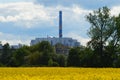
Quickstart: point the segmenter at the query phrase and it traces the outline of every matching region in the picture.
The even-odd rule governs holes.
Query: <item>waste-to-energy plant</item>
[[[79,42],[75,39],[64,37],[63,38],[62,31],[62,11],[59,11],[59,39],[58,37],[54,37],[40,38],[36,38],[35,40],[31,40],[31,41],[30,45],[34,45],[42,41],[47,41],[52,45],[54,46],[55,45],[59,43],[65,46],[72,47],[80,46],[80,42]]]

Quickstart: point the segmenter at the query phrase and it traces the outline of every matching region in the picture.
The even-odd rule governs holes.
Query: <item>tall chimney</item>
[[[62,11],[59,11],[59,38],[62,38]]]

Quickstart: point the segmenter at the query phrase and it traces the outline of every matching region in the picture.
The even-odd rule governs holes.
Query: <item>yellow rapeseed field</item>
[[[52,68],[54,67],[50,68],[44,68],[46,67],[37,68],[39,67],[35,67],[33,68],[0,68],[0,80],[120,80],[120,69],[118,68]]]

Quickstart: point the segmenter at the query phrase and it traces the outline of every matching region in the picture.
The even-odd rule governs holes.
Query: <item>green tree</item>
[[[56,51],[54,49],[53,46],[50,45],[50,43],[48,41],[43,41],[39,43],[30,47],[30,51],[31,51],[31,53],[33,53],[33,54],[31,54],[31,56],[29,56],[31,60],[30,61],[32,61],[32,63],[34,62],[37,65],[37,64],[41,66],[48,66],[48,62],[51,57],[51,56],[53,53],[56,53],[54,51]],[[34,58],[34,60],[32,61],[32,58]],[[36,55],[38,55],[38,57]],[[36,60],[35,57],[36,57]],[[36,53],[37,52],[37,53]],[[35,54],[34,53],[35,53]],[[40,53],[40,54],[39,53]],[[36,61],[36,62],[35,62]]]
[[[48,64],[49,67],[53,66],[53,60],[51,59],[49,59]]]
[[[111,37],[111,41],[110,39],[109,44],[107,47],[107,52],[115,54],[113,55],[112,56],[113,62],[113,66],[116,67],[120,67],[120,62],[119,64],[120,60],[120,13],[119,15],[115,17],[115,25],[114,32]]]
[[[33,53],[32,52],[29,56],[28,54],[28,64],[31,66],[41,66],[42,64],[41,63],[42,53],[41,53],[37,51]]]
[[[76,48],[72,48],[69,52],[69,54],[67,60],[67,66],[80,66],[80,48],[78,47],[74,47]]]
[[[54,51],[53,48],[48,41],[43,41],[39,44],[38,45],[39,49],[37,49],[41,52],[47,52],[52,53]]]
[[[11,64],[14,64],[11,66],[18,66],[27,65],[27,62],[25,58],[27,56],[32,53],[29,52],[31,51],[29,51],[24,47],[23,47],[19,49],[14,52],[11,59],[12,59]]]
[[[63,54],[58,54],[58,58],[57,56],[58,60],[59,61],[57,61],[60,67],[65,67],[66,65],[66,56]]]
[[[82,67],[93,67],[95,63],[96,62],[92,59],[94,59],[93,52],[91,49],[92,48],[84,47],[84,46],[80,48],[80,62]]]
[[[11,52],[10,47],[8,43],[4,44],[3,47],[1,57],[1,61],[4,65],[8,65],[9,63],[10,58],[11,56]]]
[[[97,54],[98,58],[98,62],[99,66],[103,66],[104,64],[103,65],[104,60],[103,62],[104,59],[103,59],[105,55],[104,51],[104,47],[105,47],[107,42],[111,35],[114,31],[113,28],[115,24],[114,21],[114,17],[111,17],[110,14],[110,10],[106,7],[102,7],[104,8],[99,8],[99,10],[93,11],[95,12],[89,14],[88,16],[87,14],[87,19],[88,21],[91,25],[90,29],[88,33],[91,38],[91,41],[87,44],[92,47],[93,50],[94,48],[94,52]]]

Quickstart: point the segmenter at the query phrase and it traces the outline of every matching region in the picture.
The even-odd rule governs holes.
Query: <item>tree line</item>
[[[43,41],[35,45],[31,46],[24,46],[18,49],[16,49],[10,48],[9,44],[8,43],[4,44],[2,49],[0,51],[0,66],[18,67],[21,66],[46,66],[53,67],[51,66],[70,67],[120,67],[120,15],[116,16],[112,16],[110,13],[110,9],[106,7],[102,7],[97,10],[93,11],[93,12],[86,15],[86,19],[90,24],[91,26],[89,30],[88,29],[88,34],[91,39],[87,44],[87,46],[74,47],[70,48],[69,46],[69,54],[67,55],[59,53],[56,52],[56,46],[54,46],[50,45],[50,43],[46,41]],[[61,48],[66,48],[64,47],[63,47]]]
[[[32,66],[30,67],[34,66],[35,67],[40,66],[44,67],[45,66],[50,66],[48,67],[55,66],[59,66],[63,67],[66,66],[66,56],[62,54],[56,54],[55,49],[55,47],[50,45],[50,43],[46,41],[43,41],[35,45],[31,46],[24,46],[18,49],[10,48],[10,45],[8,43],[4,44],[2,49],[0,51],[0,66],[16,67],[25,66]]]

